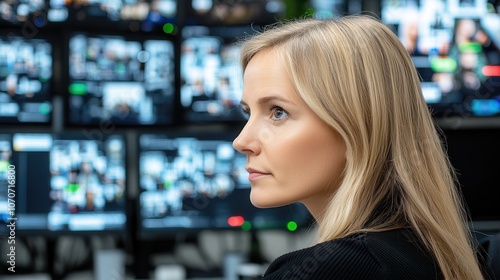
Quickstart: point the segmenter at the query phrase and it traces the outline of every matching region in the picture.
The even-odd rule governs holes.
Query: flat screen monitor
[[[16,234],[26,234],[37,233],[42,235],[98,232],[107,233],[124,231],[127,221],[125,209],[126,189],[125,138],[119,135],[107,135],[101,139],[93,139],[80,132],[76,134],[24,133],[0,134],[0,222],[2,231],[7,229],[6,225],[14,220]]]
[[[68,58],[69,68],[68,105],[69,125],[97,125],[108,124],[128,126],[140,125],[144,126],[163,125],[170,124],[174,121],[175,113],[175,82],[174,43],[170,36],[151,37],[145,36],[131,38],[120,35],[109,35],[82,33],[73,33],[70,37],[68,42],[69,54]]]
[[[420,74],[423,94],[426,101],[434,114],[438,118],[456,117],[463,118],[474,118],[500,116],[500,2],[483,0],[468,1],[450,0],[445,1],[415,0],[397,1],[381,0],[381,17],[384,22],[393,27],[400,40],[411,55],[414,64]]]
[[[180,91],[180,100],[183,110],[184,120],[188,122],[235,121],[246,120],[239,106],[243,88],[241,67],[239,60],[240,49],[237,40],[254,33],[259,28],[255,26],[233,27],[185,26],[182,31],[180,63],[181,86]]]
[[[0,124],[47,124],[51,123],[52,101],[53,61],[53,46],[51,40],[37,36],[28,38],[20,33],[4,30],[0,32]]]
[[[309,226],[310,216],[304,205],[298,203],[276,208],[260,209],[253,206],[249,200],[250,186],[245,168],[246,156],[233,149],[231,133],[199,133],[198,135],[190,133],[182,135],[168,135],[146,134],[141,135],[139,141],[139,184],[140,188],[138,226],[141,238],[161,234],[171,234],[193,232],[205,229],[222,229],[255,230],[274,229],[293,230]]]
[[[214,0],[189,0],[183,2],[184,8],[186,12],[185,20],[185,24],[190,25],[238,25],[261,24],[270,24],[285,17],[287,10],[287,3],[292,1],[276,0],[246,0],[240,1]]]
[[[93,28],[97,27],[104,28],[146,32],[162,30],[167,33],[171,33],[173,28],[177,23],[178,11],[177,0],[132,0],[122,1],[94,0],[92,1],[56,1],[64,4],[64,9],[68,10],[68,21],[71,25],[80,27]]]
[[[458,181],[470,214],[470,218],[478,230],[500,230],[500,207],[498,201],[498,195],[499,185],[497,176],[500,165],[498,158],[500,158],[500,148],[498,144],[500,141],[500,131],[496,129],[446,129],[444,133],[447,146],[447,151],[451,162],[458,174]]]
[[[36,31],[37,29],[46,27],[48,24],[62,22],[66,21],[68,17],[68,11],[65,5],[65,1],[59,0],[9,0],[0,2],[0,23],[3,25],[8,25],[21,27],[26,31],[30,33]]]

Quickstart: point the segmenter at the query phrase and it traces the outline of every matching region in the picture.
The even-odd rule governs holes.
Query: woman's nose
[[[238,151],[242,153],[248,154],[256,154],[260,153],[260,150],[257,137],[256,136],[258,131],[255,129],[255,125],[252,125],[249,120],[243,128],[238,136],[234,139],[233,143],[233,147]]]

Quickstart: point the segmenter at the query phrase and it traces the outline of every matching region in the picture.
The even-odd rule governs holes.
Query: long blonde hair
[[[456,177],[446,156],[431,116],[423,98],[417,73],[407,52],[393,32],[377,20],[366,16],[347,16],[332,20],[303,19],[274,26],[244,42],[242,46],[241,60],[243,71],[256,52],[276,47],[279,58],[291,79],[295,83],[296,91],[317,115],[339,133],[345,142],[347,161],[342,182],[319,222],[319,242],[340,238],[357,232],[378,231],[407,227],[412,228],[427,248],[435,257],[446,279],[483,279],[474,251],[463,205],[455,185]]]

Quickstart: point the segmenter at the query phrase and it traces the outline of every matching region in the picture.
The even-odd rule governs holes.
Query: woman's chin
[[[269,195],[261,196],[257,195],[252,192],[250,195],[250,200],[253,206],[257,207],[258,208],[268,208],[279,207],[287,204],[289,203],[285,203],[282,201],[278,201],[274,199],[270,196]]]

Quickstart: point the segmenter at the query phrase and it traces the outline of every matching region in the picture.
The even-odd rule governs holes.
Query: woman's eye
[[[250,116],[250,110],[246,108],[243,108],[241,109],[242,113],[247,120]]]
[[[288,114],[283,108],[279,107],[273,107],[272,110],[272,117],[273,121],[278,121],[283,119],[287,117],[288,115]]]

